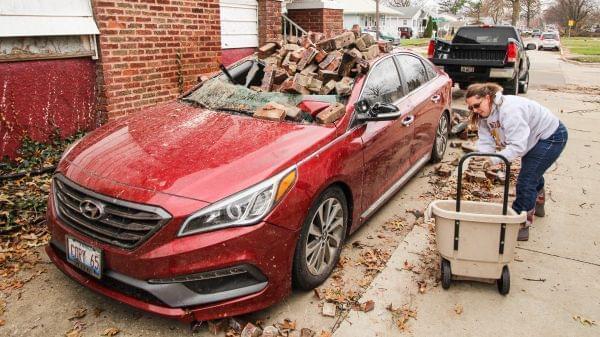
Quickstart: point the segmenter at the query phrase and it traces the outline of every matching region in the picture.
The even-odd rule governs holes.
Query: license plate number
[[[470,73],[474,72],[475,70],[476,69],[472,66],[461,66],[461,72]]]
[[[92,247],[73,238],[67,236],[67,261],[96,278],[100,279],[102,275],[102,252],[100,249]]]

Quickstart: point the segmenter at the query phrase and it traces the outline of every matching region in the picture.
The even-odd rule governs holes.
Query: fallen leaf
[[[456,304],[454,308],[454,310],[457,315],[461,315],[463,313],[463,309],[462,305],[458,304]]]
[[[80,319],[86,316],[87,312],[87,309],[85,308],[79,308],[81,309],[77,309],[74,313],[73,316],[68,319],[69,320]]]
[[[105,309],[97,307],[95,307],[93,313],[95,317],[99,317],[102,312],[106,310]]]
[[[282,324],[281,323],[281,328],[286,329],[295,330],[296,328],[296,321],[292,321],[292,320],[286,318]]]
[[[111,337],[117,335],[119,332],[120,334],[120,329],[113,327],[105,329],[102,335],[105,336]]]
[[[76,328],[73,328],[66,332],[65,336],[68,337],[79,337],[81,336],[81,332],[80,330]]]
[[[5,325],[5,321],[1,319],[0,320],[0,327]]]
[[[584,325],[590,326],[590,327],[595,325],[598,324],[594,321],[583,317],[579,315],[575,316],[573,316],[573,319],[579,322]]]
[[[320,332],[319,337],[330,337],[332,336],[331,332],[327,331],[321,331],[321,334]]]
[[[373,310],[375,305],[374,302],[375,301],[369,300],[361,304],[360,305],[360,310],[364,312],[368,312]]]

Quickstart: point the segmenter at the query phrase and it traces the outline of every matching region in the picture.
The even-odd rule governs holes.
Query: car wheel
[[[448,117],[447,113],[443,112],[441,117],[439,121],[438,126],[436,129],[436,133],[433,147],[431,160],[435,163],[440,162],[443,158],[445,151],[447,147],[449,123]]]
[[[347,201],[342,190],[337,187],[330,187],[318,197],[309,211],[302,229],[295,251],[292,274],[294,286],[301,289],[310,290],[321,284],[328,278],[339,259],[346,233],[348,218],[349,220]]]
[[[538,46],[538,51],[541,50],[542,50],[542,46]]]
[[[526,94],[528,90],[529,78],[529,72],[527,72],[526,75],[525,79],[519,83],[519,93]]]

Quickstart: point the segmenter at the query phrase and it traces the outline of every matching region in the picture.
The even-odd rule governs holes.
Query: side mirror
[[[528,43],[526,49],[529,50],[536,50],[537,48],[536,44],[532,43]]]
[[[355,103],[355,108],[358,113],[357,116],[358,120],[363,121],[383,121],[394,120],[398,118],[401,114],[398,108],[394,104],[376,102],[372,107],[369,104],[366,100],[362,100]]]

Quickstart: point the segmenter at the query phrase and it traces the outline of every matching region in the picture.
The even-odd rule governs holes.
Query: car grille
[[[167,212],[158,207],[138,204],[105,196],[86,189],[72,182],[61,175],[55,175],[53,182],[54,199],[58,216],[65,224],[82,233],[100,241],[124,248],[129,249],[135,248],[147,239],[172,218]],[[86,209],[84,205],[92,205]]]
[[[497,61],[503,61],[506,55],[506,51],[500,50],[455,50],[450,54],[452,59],[467,59],[476,60]]]

